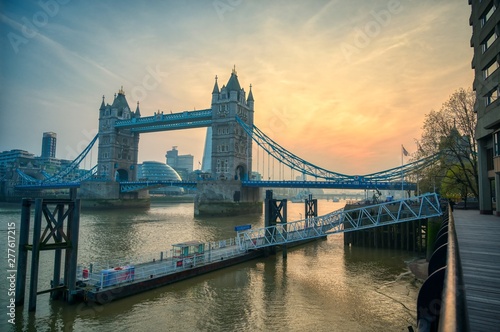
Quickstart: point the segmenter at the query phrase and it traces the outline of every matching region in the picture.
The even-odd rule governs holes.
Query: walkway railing
[[[110,260],[103,262],[96,262],[88,264],[84,266],[80,265],[77,272],[78,278],[85,283],[87,289],[101,289],[120,286],[125,283],[135,282],[178,272],[184,270],[231,258],[245,254],[237,244],[235,238],[232,238],[223,240],[205,243],[204,247],[205,249],[204,253],[194,255],[187,257],[175,257],[172,250],[153,254],[144,255],[140,257],[134,257]]]
[[[254,249],[317,238],[332,234],[359,230],[428,218],[442,215],[438,197],[436,193],[430,193],[419,196],[395,201],[381,203],[347,210],[341,209],[326,215],[287,223],[280,223],[276,225],[263,228],[246,230],[237,233],[238,240],[242,250]]]
[[[460,260],[459,251],[454,219],[449,206],[448,211],[443,217],[443,221],[440,229],[437,235],[433,253],[429,261],[428,273],[428,277],[420,289],[417,302],[417,322],[419,331],[469,331],[469,324],[462,270]]]

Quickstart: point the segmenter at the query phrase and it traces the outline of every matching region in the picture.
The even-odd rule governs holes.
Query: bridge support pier
[[[306,227],[308,226],[308,222],[307,222],[310,218],[314,218],[318,216],[318,204],[317,199],[313,199],[311,194],[309,194],[308,199],[305,200],[305,213]]]
[[[77,256],[79,232],[80,200],[75,198],[77,194],[72,190],[70,199],[59,199],[55,200],[38,198],[34,200],[30,199],[23,199],[22,207],[18,263],[17,268],[15,301],[16,307],[24,304],[27,271],[28,251],[32,252],[30,275],[29,302],[29,311],[35,311],[37,295],[50,292],[52,298],[58,298],[64,290],[65,299],[70,303],[74,302],[76,287]],[[44,250],[53,250],[55,254],[52,283],[50,289],[38,292],[38,277],[40,252]],[[30,225],[31,219],[30,213],[33,202],[35,206],[32,244],[29,244]],[[60,286],[61,261],[62,249],[65,249],[64,284]],[[45,217],[46,224],[42,234],[42,216]],[[64,231],[64,222],[67,218],[67,227]]]
[[[197,193],[194,204],[194,214],[201,216],[228,216],[250,214],[262,214],[262,205],[260,188],[246,187],[242,186],[241,181],[235,180],[217,180],[215,181],[200,181],[197,185]]]
[[[148,190],[143,190],[134,192],[122,193],[120,191],[120,183],[115,181],[87,181],[82,183],[77,196],[82,200],[83,209],[87,208],[94,209],[108,209],[131,208],[150,208],[150,199]]]
[[[285,199],[281,200],[273,199],[273,194],[272,190],[267,190],[265,198],[265,216],[264,214],[265,227],[275,226],[278,222],[284,224],[285,234],[284,233],[285,239],[287,235],[286,233],[287,227],[286,228],[287,219],[287,200]],[[283,243],[282,250],[283,258],[287,258],[287,245]],[[268,250],[267,254],[276,254],[276,247],[267,247],[266,250]],[[265,236],[272,237],[277,236],[273,233]],[[272,232],[276,231],[273,227]]]

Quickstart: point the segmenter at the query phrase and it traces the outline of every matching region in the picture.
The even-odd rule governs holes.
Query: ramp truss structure
[[[347,210],[341,209],[325,215],[287,223],[280,223],[267,227],[236,232],[240,250],[254,250],[266,247],[295,243],[299,241],[323,237],[328,235],[378,227],[433,217],[442,216],[442,211],[437,193],[428,193],[423,195],[405,199],[366,206]]]

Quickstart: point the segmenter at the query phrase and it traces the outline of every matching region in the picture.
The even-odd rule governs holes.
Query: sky
[[[470,8],[467,1],[433,0],[303,0],[115,1],[43,0],[37,1],[0,0],[0,151],[20,149],[40,155],[42,135],[46,131],[57,132],[57,158],[72,159],[89,143],[97,131],[99,110],[103,94],[109,104],[122,85],[131,109],[139,101],[142,116],[148,116],[159,110],[166,113],[209,108],[216,74],[220,85],[226,84],[235,65],[240,84],[248,92],[251,83],[255,102],[255,125],[278,143],[303,159],[329,170],[349,175],[374,173],[401,165],[401,144],[411,153],[416,150],[415,140],[420,138],[425,115],[439,108],[458,88],[469,88],[473,82],[471,37]],[[202,158],[206,128],[179,131],[140,134],[139,160],[165,161],[165,152],[177,145],[180,154],[193,154],[196,165]]]

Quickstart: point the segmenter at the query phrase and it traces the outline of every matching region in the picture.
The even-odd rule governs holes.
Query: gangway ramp
[[[237,232],[237,238],[241,250],[250,250],[273,246],[290,244],[334,234],[360,230],[440,216],[442,212],[438,195],[434,193],[428,193],[419,196],[371,205],[366,205],[350,209],[340,209],[325,215],[287,223],[281,223],[271,226]]]

